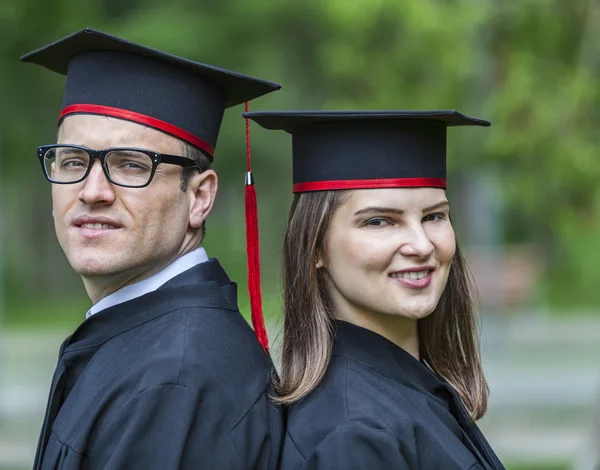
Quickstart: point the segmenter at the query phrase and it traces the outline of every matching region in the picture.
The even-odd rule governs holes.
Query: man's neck
[[[149,275],[134,280],[123,285],[115,291],[114,288],[91,307],[86,314],[86,319],[103,310],[145,295],[158,289],[172,279],[200,264],[209,260],[205,250],[200,247],[190,252],[178,257],[172,262],[153,274],[150,270],[143,271]]]
[[[175,260],[168,260],[155,266],[151,269],[145,269],[137,267],[128,271],[108,276],[82,277],[85,289],[89,297],[94,305],[104,298],[127,286],[144,280],[159,272]]]
[[[195,236],[184,242],[179,251],[175,253],[158,260],[154,260],[150,263],[134,266],[125,271],[104,276],[85,277],[81,276],[87,293],[93,304],[97,303],[104,298],[127,286],[144,280],[159,272],[179,258],[195,250],[200,246]]]

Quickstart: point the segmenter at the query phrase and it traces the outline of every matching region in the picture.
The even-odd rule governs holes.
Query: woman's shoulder
[[[300,448],[314,448],[327,436],[336,430],[348,427],[355,429],[363,427],[388,431],[395,434],[399,418],[406,423],[410,421],[411,409],[406,399],[388,383],[388,379],[368,367],[348,357],[333,356],[326,374],[321,384],[308,396],[288,408],[288,437]]]
[[[409,468],[399,449],[397,438],[386,430],[378,429],[359,423],[350,422],[336,427],[318,441],[309,442],[299,439],[288,432],[285,438],[281,460],[281,468],[296,469],[366,468],[392,468],[400,470]]]
[[[369,365],[347,356],[337,355],[332,358],[331,364],[323,381],[310,395],[290,407],[282,458],[286,468],[343,468],[332,466],[334,462],[346,462],[345,468],[416,468],[418,459],[432,464],[422,468],[442,468],[437,465],[447,456],[448,448],[462,447],[460,428],[447,409],[440,405],[434,397],[410,386],[410,381],[400,382],[394,380]],[[465,453],[462,457],[472,463],[472,457]],[[462,465],[446,468],[469,468]]]

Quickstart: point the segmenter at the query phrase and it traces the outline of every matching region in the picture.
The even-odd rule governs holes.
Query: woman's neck
[[[374,332],[382,336],[403,349],[419,360],[420,359],[418,333],[416,320],[394,315],[388,315],[379,313],[360,311],[361,312],[351,309],[340,309],[338,312],[334,307],[334,318],[351,323]]]

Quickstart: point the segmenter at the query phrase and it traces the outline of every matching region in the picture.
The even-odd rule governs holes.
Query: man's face
[[[73,269],[84,278],[84,282],[117,283],[117,288],[158,271],[197,242],[199,235],[196,193],[192,184],[185,193],[180,187],[181,167],[167,164],[160,164],[149,186],[141,188],[127,188],[111,184],[104,174],[99,161],[95,161],[90,173],[84,181],[74,184],[52,184],[53,216],[58,240]],[[64,119],[59,132],[58,143],[79,145],[98,150],[114,147],[135,147],[176,155],[181,155],[181,143],[175,138],[159,131],[132,122],[95,115],[73,115]]]

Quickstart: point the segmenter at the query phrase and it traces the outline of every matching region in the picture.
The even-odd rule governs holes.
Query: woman
[[[281,374],[277,385],[280,403],[289,405],[287,434],[282,456],[281,469],[504,469],[474,422],[486,413],[487,389],[481,366],[475,318],[465,265],[455,240],[445,193],[446,126],[490,124],[452,111],[398,112],[265,112],[246,115],[267,129],[283,129],[293,135],[294,200],[287,228],[284,251],[284,286],[285,320]]]

